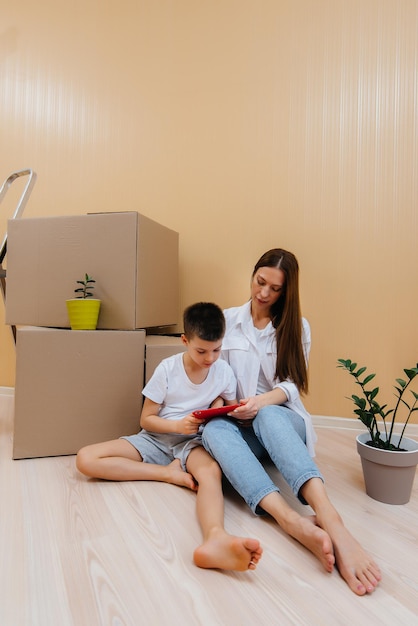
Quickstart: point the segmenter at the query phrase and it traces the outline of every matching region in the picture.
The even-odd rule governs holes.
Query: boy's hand
[[[177,425],[176,431],[178,434],[191,435],[197,433],[201,424],[202,424],[202,420],[197,418],[192,415],[194,414],[189,414],[180,420],[176,420],[176,427]]]

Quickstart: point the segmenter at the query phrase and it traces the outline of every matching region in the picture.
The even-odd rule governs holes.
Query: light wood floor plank
[[[201,539],[195,515],[195,495],[187,490],[159,483],[111,483],[89,480],[77,473],[73,456],[13,461],[11,457],[12,443],[13,396],[0,394],[0,626],[251,626],[255,624],[288,626],[418,625],[418,480],[414,485],[411,501],[407,505],[391,506],[374,501],[365,494],[360,463],[355,447],[355,428],[335,429],[322,425],[318,429],[317,461],[325,477],[330,495],[350,529],[371,552],[383,570],[383,581],[375,593],[363,598],[355,597],[336,572],[327,575],[312,555],[296,542],[283,534],[271,520],[255,518],[236,494],[227,487],[225,510],[227,528],[234,534],[259,537],[265,552],[256,571],[241,573],[201,570],[192,564],[192,551]],[[306,515],[312,511],[298,503],[284,486],[285,496]],[[272,468],[271,474],[281,483],[278,473]]]

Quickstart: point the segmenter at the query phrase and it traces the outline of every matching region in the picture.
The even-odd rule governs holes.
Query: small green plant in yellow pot
[[[74,290],[76,295],[75,298],[66,301],[67,308],[70,324],[72,330],[96,330],[101,304],[101,300],[93,297],[93,292],[95,280],[86,273],[84,280],[77,280],[77,285],[81,285]]]

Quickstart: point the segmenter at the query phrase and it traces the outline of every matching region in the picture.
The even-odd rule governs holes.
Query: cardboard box
[[[8,231],[6,323],[12,325],[25,325],[64,328],[70,328],[65,301],[74,297],[75,283],[87,273],[96,280],[94,296],[102,300],[98,329],[133,329],[177,324],[179,312],[178,241],[177,233],[136,212],[91,214],[66,217],[46,217],[9,220]]]
[[[145,383],[147,383],[151,377],[156,367],[163,359],[180,352],[184,352],[186,348],[180,337],[176,336],[154,335],[147,335],[145,339]]]
[[[84,445],[113,439],[138,432],[143,389],[145,332],[140,330],[132,331],[76,331],[56,329],[24,327],[17,330],[17,354],[13,454],[15,459],[75,454]]]

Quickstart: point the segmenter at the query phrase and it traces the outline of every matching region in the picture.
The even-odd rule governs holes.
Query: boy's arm
[[[225,400],[220,396],[219,396],[211,403],[210,408],[216,408],[221,407],[225,405],[230,406],[228,405],[233,405],[238,404],[238,403],[236,399],[232,400]]]
[[[175,432],[174,428],[172,428],[175,424],[174,420],[169,420],[159,417],[159,412],[162,406],[146,397],[145,397],[140,419],[140,427],[146,430],[157,433],[168,433]]]
[[[166,434],[176,433],[179,434],[196,434],[202,421],[191,415],[179,420],[171,420],[159,417],[159,413],[161,405],[145,397],[140,419],[140,427],[150,432]]]

